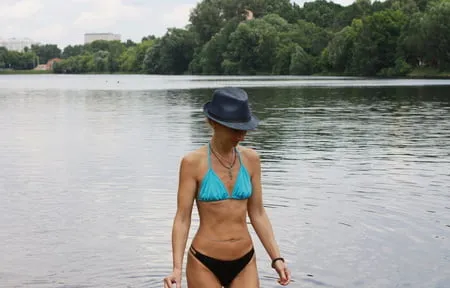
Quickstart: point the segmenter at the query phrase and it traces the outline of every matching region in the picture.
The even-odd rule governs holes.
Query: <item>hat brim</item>
[[[214,121],[222,125],[232,129],[248,131],[249,130],[253,130],[257,128],[259,124],[259,120],[256,116],[252,114],[250,120],[246,122],[228,122],[220,120],[216,118],[209,113],[208,109],[211,103],[212,102],[208,102],[204,104],[203,108],[203,112],[205,116]]]

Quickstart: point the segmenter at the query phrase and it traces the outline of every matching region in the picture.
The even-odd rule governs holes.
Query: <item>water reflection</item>
[[[397,88],[346,89],[247,89],[255,112],[262,121],[258,130],[250,133],[245,143],[256,148],[262,154],[266,206],[275,218],[297,219],[287,226],[277,227],[289,256],[294,246],[299,257],[294,261],[297,280],[303,285],[338,287],[365,287],[369,285],[390,285],[394,279],[404,279],[404,284],[413,286],[423,280],[408,272],[397,273],[387,270],[382,278],[377,272],[372,272],[374,262],[382,266],[405,264],[412,259],[420,259],[421,253],[404,250],[401,243],[408,243],[419,250],[432,243],[424,239],[442,239],[421,234],[428,230],[437,229],[446,235],[443,239],[447,239],[449,234],[438,222],[422,220],[427,206],[439,207],[445,223],[450,220],[442,205],[449,196],[445,191],[450,191],[450,177],[448,170],[450,163],[448,148],[450,144],[450,105],[447,91],[440,89]],[[446,268],[446,262],[436,250],[427,263],[439,271]],[[194,93],[193,105],[199,106],[210,98],[211,89],[205,93]],[[193,134],[206,137],[204,126],[193,127]],[[192,122],[201,120],[204,116],[198,111],[191,113]],[[394,260],[395,255],[411,255],[403,261]],[[270,271],[262,273],[269,284]],[[418,228],[412,225],[422,222],[422,226]],[[271,210],[281,206],[283,210]],[[403,252],[387,252],[397,249]],[[422,270],[420,263],[415,269]],[[322,268],[316,267],[317,263],[321,263]]]
[[[448,87],[359,87],[333,88],[247,87],[255,113],[262,121],[259,129],[250,133],[243,144],[256,148],[262,155],[264,200],[283,254],[287,258],[294,275],[293,287],[446,287],[450,285],[449,211],[450,185],[450,103]],[[187,152],[205,144],[211,132],[204,119],[201,106],[211,98],[212,89],[111,89],[57,90],[32,89],[11,86],[7,92],[0,89],[0,209],[3,213],[0,222],[0,284],[7,287],[161,287],[162,279],[171,269],[170,231],[175,210],[179,158]],[[263,287],[277,287],[275,276],[264,250],[253,231]],[[195,208],[189,240],[199,223]],[[90,85],[99,78],[86,78]],[[121,85],[134,78],[124,77]]]

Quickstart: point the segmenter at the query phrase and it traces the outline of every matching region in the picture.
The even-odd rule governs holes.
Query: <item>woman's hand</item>
[[[176,288],[181,288],[181,270],[175,269],[174,269],[172,273],[164,279],[164,288],[172,288],[172,284],[175,283],[176,283]]]
[[[291,280],[291,273],[284,261],[279,260],[274,263],[274,268],[278,274],[279,276],[278,283],[281,285],[285,286],[289,284]]]

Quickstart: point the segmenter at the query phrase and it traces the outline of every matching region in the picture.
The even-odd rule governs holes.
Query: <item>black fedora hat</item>
[[[256,116],[252,114],[249,104],[247,93],[242,89],[233,87],[217,88],[213,93],[212,100],[204,104],[203,110],[205,115],[210,119],[220,124],[233,129],[240,130],[253,130],[258,126],[259,120]]]

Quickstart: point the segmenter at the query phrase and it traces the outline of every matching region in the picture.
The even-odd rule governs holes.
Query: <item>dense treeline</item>
[[[36,62],[34,56],[42,60],[60,56],[64,60],[54,65],[55,73],[112,73],[116,72],[162,74],[246,74],[305,75],[317,73],[328,73],[345,75],[386,76],[397,76],[406,75],[417,68],[428,68],[438,71],[450,71],[450,0],[388,0],[383,2],[366,0],[358,0],[351,5],[344,6],[323,0],[305,3],[303,8],[287,0],[202,0],[191,12],[189,24],[183,29],[171,27],[163,37],[148,36],[143,38],[140,43],[112,41],[98,41],[85,45],[67,46],[62,52],[54,45],[34,47],[23,53],[14,53],[0,50],[0,67],[13,67],[17,69],[28,69]],[[245,18],[252,13],[253,19]]]
[[[51,44],[49,45],[32,45],[31,48],[25,47],[24,52],[13,51],[9,51],[4,47],[0,47],[0,69],[5,69],[5,68],[17,70],[24,70],[31,69],[35,68],[38,64],[45,64],[49,60],[56,57],[60,57],[62,51],[55,45]]]

